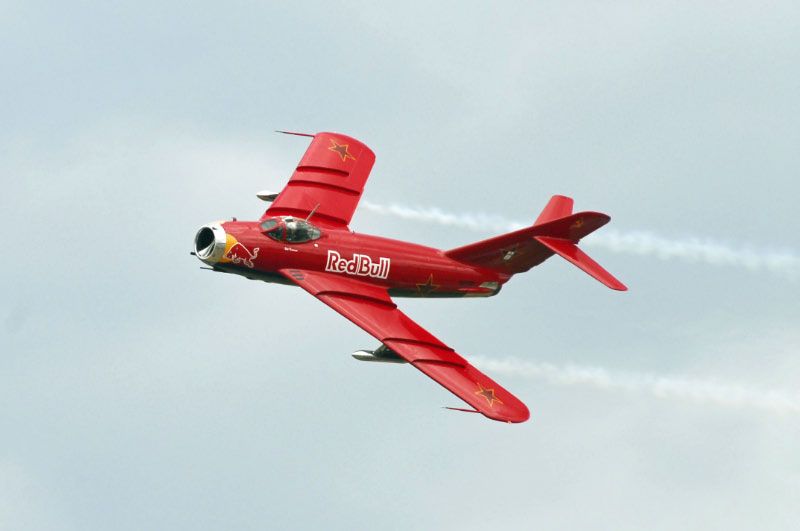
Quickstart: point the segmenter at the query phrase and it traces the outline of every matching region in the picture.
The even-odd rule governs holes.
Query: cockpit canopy
[[[318,239],[321,235],[321,231],[316,227],[307,221],[289,216],[282,216],[280,217],[270,218],[262,222],[260,226],[261,230],[268,236],[274,240],[279,241],[293,243],[302,243]]]

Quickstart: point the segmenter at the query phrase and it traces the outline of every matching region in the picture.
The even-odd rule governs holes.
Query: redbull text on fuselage
[[[388,276],[391,262],[390,258],[380,257],[376,263],[370,256],[354,253],[352,259],[342,258],[338,251],[329,250],[325,270],[330,272],[343,273],[359,276],[365,276],[382,279],[386,279]]]

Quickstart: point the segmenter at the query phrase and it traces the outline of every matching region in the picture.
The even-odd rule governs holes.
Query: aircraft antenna
[[[315,212],[316,212],[320,205],[320,203],[317,203],[316,205],[311,211],[305,220],[307,222],[308,222]]]
[[[311,134],[296,132],[279,130],[275,130],[275,132],[290,135],[301,136],[310,137],[312,138],[316,136],[312,134]]]

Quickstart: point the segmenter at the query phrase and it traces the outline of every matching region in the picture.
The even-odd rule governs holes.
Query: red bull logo
[[[368,255],[356,254],[354,253],[352,259],[344,259],[337,251],[329,250],[325,270],[330,272],[341,273],[345,273],[358,276],[365,276],[382,279],[387,279],[390,267],[390,258],[381,257],[376,263]]]
[[[227,252],[224,257],[229,260],[234,264],[242,264],[249,268],[253,268],[254,266],[253,260],[255,260],[259,252],[259,248],[254,248],[252,252],[245,247],[242,243],[236,242]]]

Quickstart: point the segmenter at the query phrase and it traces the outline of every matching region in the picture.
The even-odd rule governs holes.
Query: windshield
[[[277,241],[283,240],[284,236],[284,226],[275,219],[269,219],[260,224],[260,226],[263,232],[264,232],[271,238]]]
[[[278,224],[277,220],[273,218],[274,219],[268,219],[262,223],[261,224],[260,226],[263,232],[268,232],[272,229],[278,225]]]

